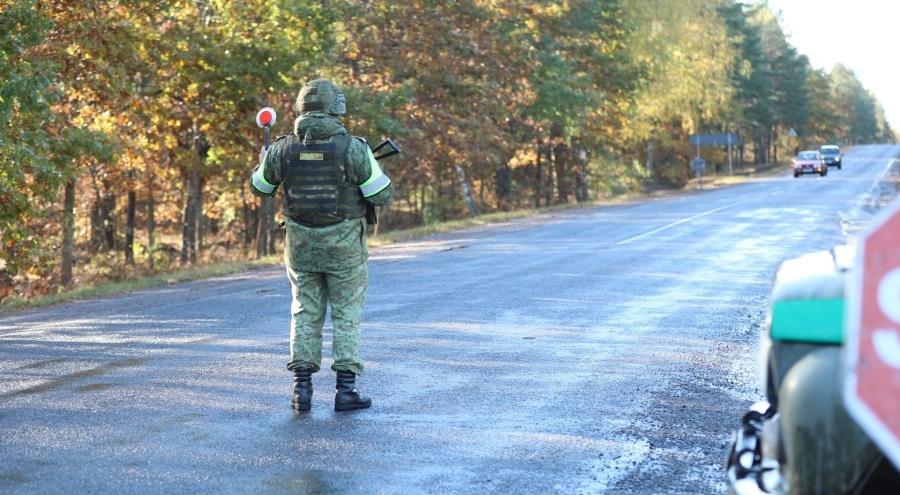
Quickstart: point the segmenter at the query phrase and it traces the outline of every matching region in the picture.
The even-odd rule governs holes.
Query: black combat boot
[[[299,412],[308,412],[311,408],[311,402],[313,390],[311,381],[312,371],[305,368],[303,369],[297,369],[293,370],[294,376],[294,391],[292,401],[292,407]]]
[[[347,371],[337,371],[335,405],[335,411],[347,411],[367,408],[371,406],[371,399],[361,394],[355,387],[355,373]]]

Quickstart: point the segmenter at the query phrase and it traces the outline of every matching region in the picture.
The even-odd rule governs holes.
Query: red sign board
[[[848,306],[844,400],[850,414],[896,466],[900,467],[900,199],[881,215],[860,239],[854,276],[848,288],[847,301]]]

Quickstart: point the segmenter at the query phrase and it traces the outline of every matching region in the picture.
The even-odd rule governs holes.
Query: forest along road
[[[858,147],[846,156],[843,170],[795,179],[786,175],[734,187],[621,206],[580,209],[401,244],[373,251],[363,337],[367,370],[359,385],[375,399],[371,411],[333,413],[333,375],[327,361],[315,379],[313,412],[299,417],[289,409],[291,377],[286,370],[290,288],[282,269],[269,269],[98,300],[0,316],[0,493],[174,493],[724,493],[723,458],[740,415],[759,394],[755,385],[755,351],[773,271],[782,259],[844,242],[847,228],[869,215],[866,196],[900,151],[900,147]]]

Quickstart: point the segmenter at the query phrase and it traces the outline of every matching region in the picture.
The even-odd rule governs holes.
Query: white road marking
[[[616,243],[619,245],[624,245],[653,235],[677,226],[686,223],[711,215],[718,212],[738,206],[770,197],[779,194],[784,191],[779,192],[753,198],[747,200],[734,203],[710,210],[679,220],[646,232],[623,240]]]

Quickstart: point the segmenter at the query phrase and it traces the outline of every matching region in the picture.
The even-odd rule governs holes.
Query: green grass
[[[147,276],[124,280],[98,283],[93,285],[74,288],[56,293],[43,295],[30,298],[12,297],[0,302],[0,314],[17,309],[40,307],[80,300],[93,299],[163,286],[181,282],[203,279],[243,272],[255,268],[278,265],[282,263],[282,255],[278,254],[254,260],[222,262],[176,269]],[[369,247],[377,247],[423,237],[429,235],[454,231],[477,226],[499,223],[532,216],[542,213],[586,206],[587,205],[560,205],[537,209],[530,209],[491,213],[475,217],[443,222],[394,231],[369,237]]]
[[[243,272],[254,268],[274,266],[282,263],[282,256],[278,254],[254,260],[223,262],[185,268],[121,281],[105,282],[55,293],[29,298],[14,297],[0,302],[0,314],[16,309],[39,307],[79,300],[92,299],[162,286],[186,281],[197,280]],[[377,247],[424,237],[430,235],[461,230],[468,228],[507,222],[553,212],[586,207],[616,205],[654,197],[665,197],[696,189],[693,181],[682,190],[661,190],[650,193],[630,192],[586,203],[561,205],[490,213],[468,218],[448,221],[388,232],[369,238],[369,246]],[[704,188],[718,188],[736,184],[760,177],[775,175],[784,169],[778,164],[751,170],[742,171],[741,175],[712,177],[704,180]]]

